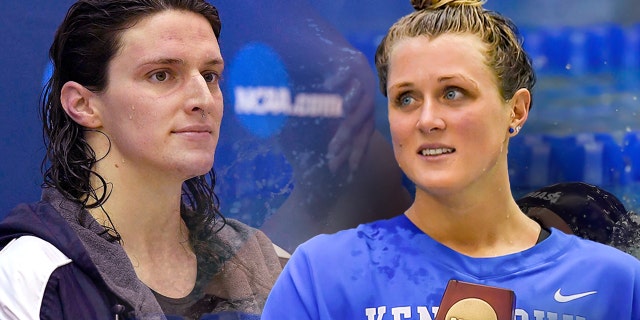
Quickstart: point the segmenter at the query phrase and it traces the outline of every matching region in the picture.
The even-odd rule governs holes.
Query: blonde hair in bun
[[[375,56],[375,61],[379,82],[380,89],[383,95],[387,97],[387,78],[390,55],[396,43],[406,38],[421,37],[435,38],[443,34],[470,34],[475,36],[485,44],[486,51],[484,53],[486,65],[494,72],[502,98],[506,101],[511,99],[517,90],[525,88],[531,91],[536,81],[534,71],[530,59],[524,50],[516,27],[510,19],[496,12],[483,8],[484,0],[410,0],[416,11],[404,16],[391,26],[378,47]]]
[[[411,4],[415,10],[420,11],[420,10],[437,9],[444,6],[449,5],[461,5],[482,6],[485,1],[481,0],[410,0]]]

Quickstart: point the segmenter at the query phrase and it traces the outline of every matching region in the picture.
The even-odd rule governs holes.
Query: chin
[[[420,182],[416,183],[416,187],[425,191],[432,194],[438,194],[443,195],[455,193],[463,188],[463,184],[458,181],[447,180],[445,179],[436,180],[430,179],[432,180],[424,180]]]
[[[208,174],[211,169],[212,168],[207,168],[209,169],[203,170],[201,171],[196,174],[195,176],[202,176]]]
[[[188,179],[199,176],[205,175],[212,170],[213,166],[213,158],[208,159],[203,159],[199,160],[191,159],[190,161],[185,159],[183,163],[179,165],[182,171]]]
[[[197,171],[198,174],[197,175],[199,176],[207,174],[208,172],[212,170],[213,166],[213,161],[211,161],[206,164]]]

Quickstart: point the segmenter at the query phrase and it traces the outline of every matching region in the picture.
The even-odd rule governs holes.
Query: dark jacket
[[[0,245],[4,248],[0,253],[0,318],[21,318],[21,312],[38,313],[41,319],[165,319],[163,312],[150,289],[138,279],[131,263],[121,245],[112,239],[87,211],[82,209],[76,204],[65,199],[56,190],[46,189],[40,202],[18,205],[0,224]],[[260,314],[268,293],[280,271],[279,262],[271,243],[263,233],[229,218],[226,225],[210,240],[227,245],[234,250],[233,258],[225,262],[224,268],[215,276],[207,292],[232,303],[220,304],[218,312],[229,311],[255,315]],[[15,278],[37,279],[36,274],[40,276],[50,274],[40,285],[44,287],[44,295],[38,296],[39,289],[27,286],[32,282],[22,282]],[[12,253],[15,258],[7,259],[13,249],[19,250],[28,247],[30,252]],[[50,251],[58,249],[57,260],[51,265]],[[14,247],[6,244],[21,237]],[[47,250],[48,243],[54,246]],[[21,289],[25,294],[20,296]]]

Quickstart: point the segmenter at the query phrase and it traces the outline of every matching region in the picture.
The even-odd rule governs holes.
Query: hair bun
[[[411,4],[415,10],[420,11],[428,8],[431,7],[432,3],[433,0],[410,0]]]
[[[463,6],[467,5],[474,6],[481,6],[485,2],[482,0],[409,0],[416,11],[427,10],[434,10],[446,6]]]

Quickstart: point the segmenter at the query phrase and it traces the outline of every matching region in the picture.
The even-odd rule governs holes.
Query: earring
[[[509,130],[508,130],[510,134],[514,133],[515,132],[514,128],[510,127],[509,126]]]
[[[521,131],[521,126],[517,126],[515,129],[515,132],[518,133],[519,133],[520,129]]]

